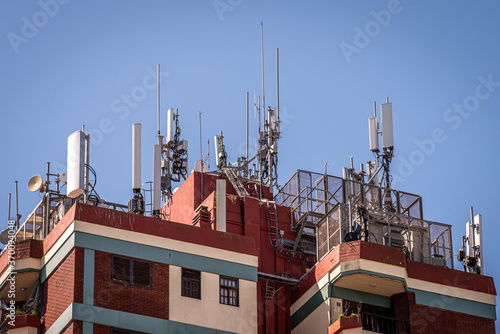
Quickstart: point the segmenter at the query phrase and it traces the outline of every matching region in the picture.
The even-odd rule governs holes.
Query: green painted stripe
[[[329,297],[330,293],[330,284],[327,284],[317,292],[307,301],[294,313],[291,316],[291,324],[292,330],[305,319],[319,306]]]
[[[72,312],[73,320],[78,320],[86,322],[91,322],[96,324],[145,333],[152,333],[156,334],[169,333],[189,333],[212,334],[234,334],[236,333],[224,331],[188,324],[163,319],[124,312],[88,305],[72,303]]]
[[[87,322],[83,322],[83,334],[93,334],[93,323]]]
[[[94,282],[95,260],[95,251],[90,249],[85,249],[84,254],[84,275],[83,280],[83,300],[84,304],[94,305]]]
[[[421,305],[440,309],[450,311],[472,315],[486,318],[496,320],[496,306],[479,302],[464,299],[421,290],[413,289],[408,289],[408,291],[415,293],[415,303]]]
[[[202,271],[221,275],[225,275],[241,279],[257,282],[257,267],[242,264],[213,258],[150,246],[106,237],[79,232],[75,232],[75,246],[105,252],[131,257],[154,262],[178,266]]]
[[[318,307],[330,297],[348,300],[356,302],[362,302],[368,304],[387,308],[391,308],[391,301],[389,297],[358,291],[348,289],[339,287],[335,287],[332,283],[328,283],[321,289],[291,316],[292,329],[294,328],[304,320]]]
[[[67,239],[47,263],[40,271],[40,279],[42,284],[71,251],[74,247],[78,247],[121,255],[159,263],[168,264],[237,278],[257,282],[257,267],[207,257],[140,244],[76,231],[75,230]]]

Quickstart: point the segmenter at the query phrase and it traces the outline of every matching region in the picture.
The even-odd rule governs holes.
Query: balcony
[[[328,327],[328,334],[340,334],[347,330],[351,333],[373,333],[396,334],[404,334],[409,333],[409,327],[406,322],[393,318],[367,313],[362,313],[359,315],[354,315],[331,320],[336,320]]]

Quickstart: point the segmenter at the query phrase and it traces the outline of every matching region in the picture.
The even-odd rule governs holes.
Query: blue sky
[[[480,3],[448,1],[265,1],[233,0],[199,1],[110,1],[43,0],[37,1],[2,1],[0,9],[0,110],[1,114],[0,225],[6,227],[8,192],[14,193],[14,181],[19,180],[20,213],[26,217],[39,200],[38,194],[29,192],[25,185],[33,174],[44,174],[48,160],[59,173],[65,169],[67,137],[85,124],[93,139],[91,164],[97,172],[97,192],[106,200],[125,203],[131,198],[131,123],[143,123],[143,181],[152,180],[152,150],[156,133],[156,92],[153,75],[159,62],[162,71],[161,104],[163,121],[167,107],[179,108],[182,136],[190,142],[190,166],[199,156],[198,111],[202,111],[204,144],[222,129],[230,161],[245,153],[245,92],[261,94],[260,21],[264,22],[266,105],[276,105],[275,72],[275,49],[280,48],[280,101],[283,133],[279,145],[279,181],[283,184],[297,168],[322,172],[327,161],[329,174],[341,175],[341,167],[349,165],[349,157],[354,156],[355,166],[372,159],[368,144],[367,118],[372,116],[374,99],[381,104],[387,95],[393,104],[395,135],[395,158],[392,166],[395,188],[423,196],[425,219],[452,224],[454,249],[458,249],[469,215],[469,205],[483,215],[485,273],[499,279],[500,270],[496,256],[500,251],[497,205],[500,182],[496,175],[500,138],[500,62],[498,41],[500,1],[484,1]],[[256,139],[256,122],[252,117],[251,138]]]

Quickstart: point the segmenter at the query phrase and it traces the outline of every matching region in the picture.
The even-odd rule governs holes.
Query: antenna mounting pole
[[[161,145],[162,145],[162,141],[160,133],[160,64],[157,64],[157,132],[158,144]]]
[[[246,160],[248,160],[249,156],[249,92],[246,92]]]
[[[276,51],[276,59],[277,77],[277,117],[278,123],[280,118],[279,98],[279,48],[277,48]]]
[[[262,105],[264,109],[264,113],[263,118],[264,116],[264,123],[265,121],[265,111],[266,107],[265,100],[264,78],[264,55],[263,36],[263,23],[261,20],[261,48],[262,66]]]

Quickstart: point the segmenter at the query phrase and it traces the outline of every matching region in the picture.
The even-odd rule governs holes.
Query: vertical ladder
[[[279,235],[278,221],[276,203],[273,201],[267,201],[267,207],[269,223],[269,226],[271,238],[273,240],[273,244],[276,246],[278,245]]]
[[[233,169],[231,168],[223,168],[223,170],[227,177],[237,192],[240,197],[249,196],[249,195],[244,186],[242,185]]]

